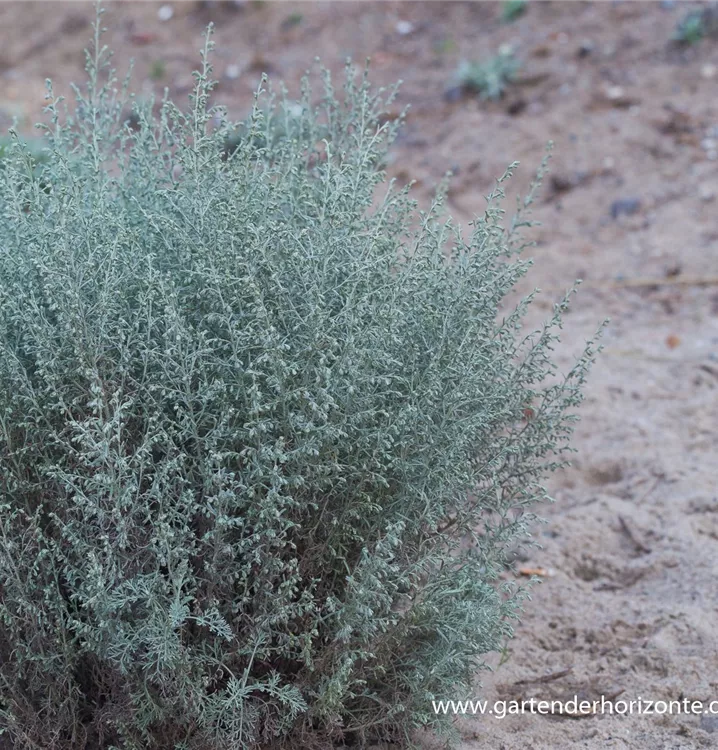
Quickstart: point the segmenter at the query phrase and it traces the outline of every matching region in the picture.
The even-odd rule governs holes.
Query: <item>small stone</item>
[[[157,15],[158,19],[163,22],[169,21],[173,17],[174,13],[172,6],[168,5],[162,5],[158,10]]]
[[[615,164],[615,159],[612,157],[608,156],[604,158],[603,162],[603,166],[604,170],[610,170],[614,168]]]
[[[634,94],[628,94],[622,86],[613,85],[615,86],[606,86],[602,87],[598,96],[595,102],[597,106],[608,106],[623,109],[627,109],[633,105],[639,104],[641,100]]]
[[[398,34],[404,36],[411,34],[415,31],[415,27],[413,23],[403,20],[401,20],[396,23],[395,29]]]
[[[713,79],[718,71],[716,65],[709,63],[706,64],[701,67],[701,76],[705,79]]]
[[[465,89],[461,86],[454,86],[449,88],[444,91],[443,97],[446,102],[453,103],[460,101],[464,97],[465,93]]]
[[[712,151],[718,149],[718,140],[711,138],[706,138],[701,141],[701,146],[704,150],[708,151]]]
[[[235,64],[228,64],[225,70],[225,77],[228,79],[233,80],[237,79],[240,75],[240,69],[239,65]]]
[[[711,150],[706,153],[706,158],[711,161],[714,161],[718,159],[718,150]]]
[[[577,56],[580,58],[585,58],[589,56],[594,50],[595,46],[593,42],[589,39],[584,39],[581,43],[577,51]]]
[[[641,207],[641,201],[637,198],[618,199],[611,204],[610,211],[611,216],[614,220],[623,215],[629,216],[638,212]]]

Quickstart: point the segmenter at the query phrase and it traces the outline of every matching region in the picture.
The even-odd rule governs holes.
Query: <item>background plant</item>
[[[456,72],[455,77],[458,86],[466,92],[478,94],[481,99],[496,100],[503,96],[507,87],[514,79],[520,66],[511,48],[502,48],[496,55],[483,62],[467,61],[462,62]]]
[[[542,329],[526,337],[520,327],[530,298],[511,308],[503,299],[530,265],[518,257],[529,198],[505,229],[501,182],[467,237],[442,216],[441,194],[429,212],[418,212],[405,191],[386,184],[379,168],[398,125],[381,118],[393,92],[375,92],[349,70],[340,96],[328,77],[318,106],[306,81],[299,104],[260,93],[249,120],[237,125],[208,103],[212,87],[206,53],[187,114],[165,100],[156,117],[150,104],[137,104],[133,128],[127,124],[125,92],[109,77],[97,27],[88,85],[70,111],[50,91],[47,160],[39,166],[19,139],[7,150],[0,181],[0,720],[17,748],[192,748],[323,747],[340,738],[363,745],[382,738],[407,743],[418,725],[450,730],[431,710],[431,699],[468,693],[485,654],[501,649],[520,600],[517,591],[498,582],[511,546],[528,534],[530,505],[545,497],[541,477],[561,464],[593,345],[564,377],[557,376],[551,355],[565,299]]]
[[[27,151],[36,164],[44,162],[47,158],[44,150],[45,145],[41,140],[24,140]],[[13,139],[8,136],[0,137],[0,168],[2,168],[4,159],[9,149],[11,149],[13,144]]]
[[[527,0],[507,0],[503,3],[501,16],[504,23],[510,23],[516,20],[526,12],[528,3]]]
[[[677,24],[673,37],[674,41],[686,45],[692,45],[707,37],[718,38],[718,3],[713,3],[705,7],[688,11]]]

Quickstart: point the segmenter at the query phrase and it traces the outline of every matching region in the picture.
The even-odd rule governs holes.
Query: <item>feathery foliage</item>
[[[87,87],[70,110],[49,91],[46,159],[37,162],[19,140],[5,153],[0,179],[0,722],[18,749],[166,750],[329,746],[341,737],[358,745],[383,738],[408,743],[419,725],[450,730],[431,710],[431,699],[468,692],[486,653],[500,649],[521,597],[498,581],[510,546],[527,534],[530,506],[545,496],[541,477],[560,464],[593,346],[564,378],[555,377],[551,354],[564,301],[544,328],[526,339],[519,331],[529,299],[512,309],[501,302],[529,266],[519,258],[525,205],[505,230],[499,185],[468,238],[441,218],[441,196],[429,212],[419,213],[406,191],[385,185],[381,165],[397,126],[380,117],[390,98],[349,73],[342,93],[335,95],[328,75],[319,105],[305,83],[299,106],[260,93],[252,115],[240,127],[210,104],[209,40],[188,113],[164,100],[159,115],[139,104],[133,128],[126,123],[126,86],[117,91],[97,25]]]

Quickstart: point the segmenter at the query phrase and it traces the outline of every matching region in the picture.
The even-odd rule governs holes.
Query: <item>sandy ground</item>
[[[177,98],[187,94],[206,22],[216,22],[218,98],[238,114],[246,112],[262,69],[293,86],[316,54],[337,73],[348,55],[359,61],[371,54],[375,82],[405,81],[397,107],[413,104],[403,133],[393,152],[390,174],[401,180],[417,179],[417,197],[426,201],[447,168],[456,171],[449,207],[463,223],[482,210],[484,197],[507,164],[518,158],[524,166],[515,182],[520,190],[527,184],[548,140],[555,141],[553,172],[535,209],[540,221],[530,283],[546,290],[531,314],[536,324],[575,277],[585,279],[566,321],[560,360],[565,367],[603,317],[610,317],[603,353],[592,374],[575,442],[578,452],[573,468],[550,479],[556,503],[542,509],[547,523],[536,530],[537,549],[517,565],[546,570],[508,647],[508,658],[494,673],[481,675],[483,699],[581,699],[718,700],[718,436],[718,159],[718,41],[708,39],[684,52],[668,42],[686,3],[532,3],[524,16],[511,25],[500,23],[501,6],[491,3],[248,3],[243,6],[173,3],[173,18],[160,22],[156,3],[115,3],[104,18],[120,68],[131,54],[137,59],[135,79],[145,93],[168,86]],[[24,128],[39,115],[47,75],[64,91],[69,80],[81,80],[82,49],[88,39],[91,5],[13,2],[0,5],[0,127],[18,115]],[[718,748],[718,716],[525,716],[461,719],[462,750],[519,750],[551,748]],[[499,103],[482,103],[472,98],[446,99],[453,71],[462,59],[489,57],[504,43],[514,44],[523,65],[520,79]]]

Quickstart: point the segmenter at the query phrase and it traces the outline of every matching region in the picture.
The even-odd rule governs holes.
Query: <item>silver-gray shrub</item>
[[[239,127],[207,103],[212,86],[206,59],[187,113],[164,100],[158,114],[143,106],[128,125],[124,88],[105,78],[102,50],[89,61],[90,80],[69,109],[52,97],[48,106],[47,158],[40,166],[19,142],[4,155],[0,184],[0,724],[17,749],[327,747],[341,738],[358,745],[383,739],[408,744],[416,726],[448,729],[432,711],[431,700],[468,694],[485,655],[502,647],[518,605],[517,592],[501,581],[510,546],[528,533],[528,507],[545,496],[541,478],[560,463],[593,349],[590,344],[571,371],[559,378],[551,359],[563,302],[546,326],[527,338],[520,329],[529,299],[511,307],[504,300],[529,265],[518,257],[522,212],[504,229],[499,186],[467,237],[441,218],[441,199],[425,214],[385,179],[381,166],[397,125],[381,116],[387,99],[359,75],[335,95],[328,79],[318,105],[306,84],[298,104],[259,95],[252,115]]]

